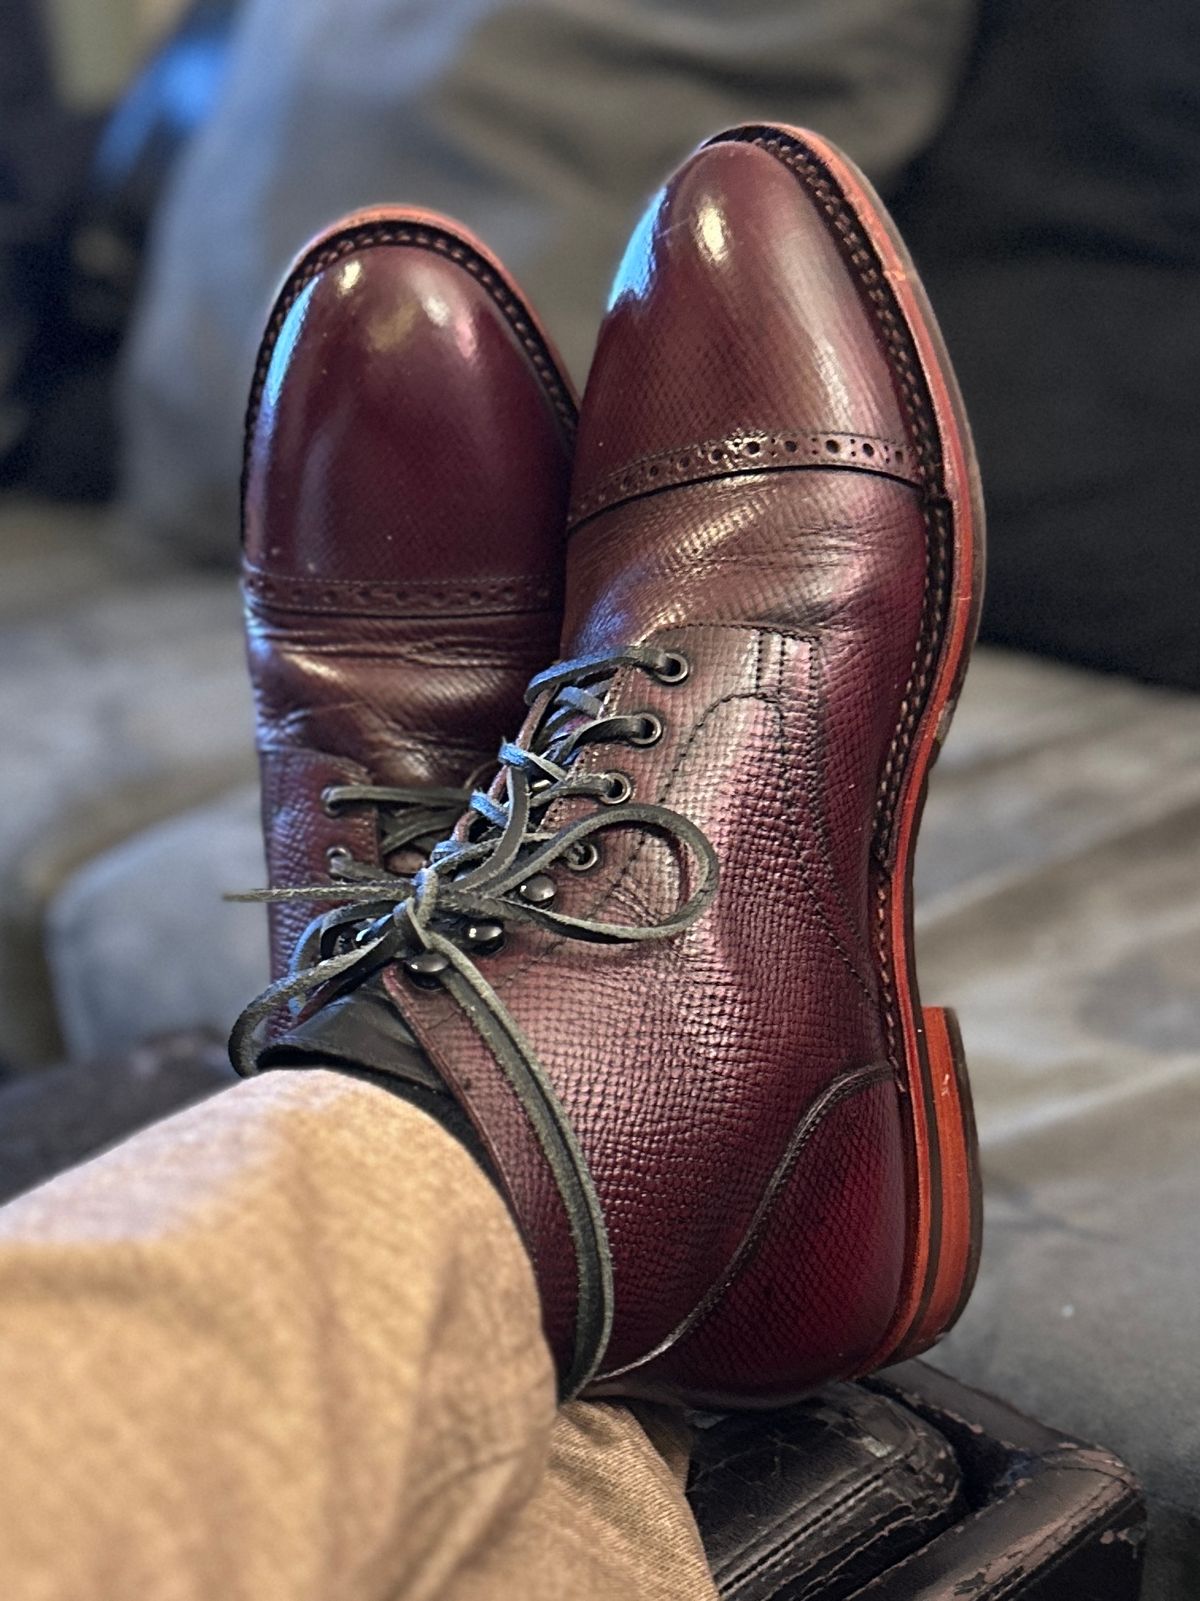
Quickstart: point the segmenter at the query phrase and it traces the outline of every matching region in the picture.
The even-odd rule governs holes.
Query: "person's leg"
[[[0,1389],[5,1397],[6,1449],[0,1464],[0,1593],[27,1601],[103,1596],[339,1601],[343,1598],[553,1596],[711,1597],[714,1593],[677,1475],[629,1409],[576,1403],[556,1414],[554,1380],[529,1263],[503,1203],[472,1158],[424,1113],[372,1086],[319,1070],[265,1075],[179,1115],[0,1210]]]

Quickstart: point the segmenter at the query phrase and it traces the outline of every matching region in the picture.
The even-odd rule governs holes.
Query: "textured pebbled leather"
[[[657,714],[662,739],[643,747],[586,745],[572,771],[624,769],[639,801],[666,805],[706,832],[721,864],[718,896],[685,932],[655,943],[592,945],[523,923],[479,966],[571,1126],[606,1224],[615,1309],[594,1389],[751,1404],[788,1398],[877,1362],[914,1323],[920,1257],[934,1258],[908,1094],[910,1012],[899,1013],[891,934],[893,818],[914,827],[913,750],[925,765],[951,659],[941,654],[950,563],[938,417],[882,262],[832,182],[747,130],[698,151],[652,202],[619,272],[584,399],[573,483],[574,526],[566,561],[565,659],[648,642],[687,656],[691,674],[674,686],[624,665],[605,694],[609,714]],[[416,988],[397,964],[381,980],[477,1128],[534,1260],[548,1335],[564,1373],[573,1372],[575,1328],[607,1324],[581,1311],[573,1219],[480,1010],[451,993]],[[665,836],[622,825],[617,806],[592,870],[558,872],[555,912],[618,924],[658,923],[692,893],[694,867]],[[541,817],[548,831],[596,803],[575,797]]]
[[[364,807],[329,816],[320,803],[326,785],[354,782],[399,786],[457,786],[494,757],[501,736],[520,719],[525,680],[553,653],[560,620],[562,545],[576,404],[551,350],[513,284],[476,243],[447,221],[397,209],[349,218],[309,248],[286,279],[260,349],[248,416],[243,494],[244,589],[250,668],[255,692],[269,878],[273,887],[325,881],[330,849],[349,849],[359,861],[378,864],[377,823]],[[272,967],[278,977],[314,906],[272,905]]]
[[[721,886],[713,905],[683,935],[651,945],[593,946],[524,927],[480,966],[542,1065],[582,1146],[606,1218],[616,1314],[598,1389],[755,1403],[797,1395],[866,1366],[893,1326],[913,1251],[914,1182],[897,1016],[877,928],[896,781],[918,715],[918,664],[933,657],[939,570],[929,429],[903,345],[888,336],[856,250],[816,191],[770,149],[733,136],[697,152],[658,194],[635,233],[617,279],[584,400],[574,474],[563,658],[645,641],[686,654],[693,671],[671,687],[632,667],[617,672],[606,700],[611,713],[656,712],[665,734],[652,748],[588,747],[578,766],[627,772],[637,800],[668,805],[704,830],[720,858]],[[576,1321],[576,1271],[566,1213],[532,1132],[496,1060],[463,1010],[391,970],[384,979],[407,1021],[478,1127],[535,1260],[550,1340],[565,1366]],[[668,842],[638,829],[612,829],[591,874],[558,873],[557,911],[611,921],[654,922],[688,895],[688,866]]]

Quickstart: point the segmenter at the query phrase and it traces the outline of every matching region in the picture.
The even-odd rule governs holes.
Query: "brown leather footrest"
[[[719,1590],[732,1601],[1002,1601],[1134,1601],[1139,1591],[1145,1511],[1133,1473],[1111,1454],[1057,1433],[917,1361],[857,1385],[836,1385],[800,1405],[774,1412],[702,1419],[689,1494]]]

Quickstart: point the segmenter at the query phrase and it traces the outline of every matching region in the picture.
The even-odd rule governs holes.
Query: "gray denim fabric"
[[[640,207],[676,163],[704,136],[744,120],[777,119],[814,126],[845,147],[877,182],[888,182],[923,146],[948,108],[974,17],[974,0],[811,0],[795,6],[768,0],[483,0],[247,0],[233,48],[230,76],[216,113],[186,155],[160,216],[124,377],[126,503],[143,535],[194,558],[230,562],[235,550],[242,417],[257,343],[272,294],[289,261],[314,233],[350,208],[399,201],[448,212],[472,228],[509,264],[538,307],[577,378],[585,376],[606,291]]]

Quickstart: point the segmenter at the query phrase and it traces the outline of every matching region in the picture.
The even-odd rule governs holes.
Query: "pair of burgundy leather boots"
[[[920,1005],[913,962],[911,871],[925,785],[963,678],[979,607],[983,526],[977,474],[957,387],[919,281],[878,200],[847,159],[811,133],[753,125],[714,138],[672,175],[637,226],[619,271],[581,406],[534,315],[500,264],[452,222],[401,208],[356,214],[319,239],[290,272],[269,322],[250,399],[244,491],[245,588],[262,766],[276,984],[234,1031],[240,1069],[346,1056],[456,1107],[505,1196],[534,1263],[564,1393],[644,1395],[723,1405],[770,1404],[924,1350],[957,1318],[973,1279],[981,1225],[974,1140],[961,1048],[949,1013]],[[284,1004],[310,1055],[260,1040],[266,1014]]]

